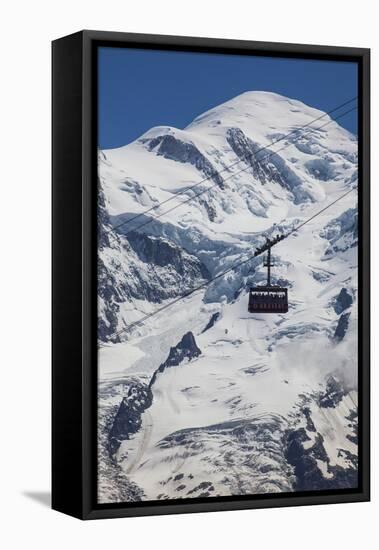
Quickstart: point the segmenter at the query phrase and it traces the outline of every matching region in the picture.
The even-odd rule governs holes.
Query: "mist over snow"
[[[269,237],[288,231],[357,185],[357,138],[326,116],[315,122],[323,113],[298,101],[267,92],[247,92],[199,116],[183,130],[165,126],[152,128],[137,140],[121,148],[99,152],[99,257],[98,261],[99,413],[99,502],[112,502],[269,493],[353,487],[357,485],[357,197],[355,190],[272,250],[272,283],[288,287],[289,307],[288,314],[248,314],[248,287],[266,282],[266,272],[261,255],[129,331],[123,329],[252,254]]]

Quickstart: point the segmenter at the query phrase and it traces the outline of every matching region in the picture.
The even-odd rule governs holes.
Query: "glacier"
[[[298,101],[269,92],[247,92],[202,114],[184,129],[163,126],[152,128],[135,141],[117,149],[98,151],[98,497],[99,503],[264,494],[357,487],[358,480],[357,237],[357,139],[327,115]],[[247,258],[270,237],[285,233],[350,190],[354,190],[272,250],[272,282],[289,287],[289,312],[285,314],[248,314],[248,287],[265,283],[266,274],[261,255],[155,315],[154,311],[211,279],[240,260]],[[126,327],[151,313],[144,323]]]

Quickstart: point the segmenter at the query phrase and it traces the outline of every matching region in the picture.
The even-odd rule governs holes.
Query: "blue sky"
[[[98,77],[99,81],[99,148],[104,149],[115,148],[129,143],[153,126],[166,125],[182,128],[189,124],[197,115],[246,91],[253,90],[271,91],[302,101],[307,104],[325,111],[330,110],[357,95],[357,64],[349,62],[323,61],[180,52],[101,47],[99,51]],[[357,115],[355,111],[337,121],[353,133],[357,132]],[[341,111],[349,110],[353,103]]]

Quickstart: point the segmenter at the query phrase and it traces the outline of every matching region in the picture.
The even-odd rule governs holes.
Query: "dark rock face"
[[[123,398],[116,414],[109,432],[108,448],[111,456],[118,450],[120,443],[124,440],[130,439],[130,436],[136,433],[140,430],[142,422],[141,417],[142,413],[151,406],[153,399],[152,386],[156,379],[157,374],[162,372],[169,367],[177,366],[186,359],[190,360],[200,355],[201,351],[197,346],[192,332],[187,332],[176,346],[171,348],[168,356],[166,360],[155,372],[148,386],[137,380],[130,380],[126,397]]]
[[[339,456],[344,458],[346,468],[338,465],[333,466],[326,451],[323,436],[316,429],[309,404],[313,400],[320,409],[335,409],[347,393],[342,384],[336,377],[330,376],[327,381],[325,390],[304,398],[304,403],[300,408],[300,418],[305,417],[307,427],[293,428],[286,430],[284,438],[285,453],[287,461],[293,467],[296,480],[294,487],[294,491],[319,490],[337,488],[351,488],[357,486],[358,478],[358,456],[343,448],[338,449]],[[348,426],[354,433],[346,438],[357,444],[358,438],[358,418],[357,411],[353,408],[345,418],[349,421]],[[318,461],[323,462],[327,475],[321,470]],[[312,445],[303,445],[312,440]]]
[[[264,184],[268,181],[269,174],[265,168],[265,164],[261,162],[258,162],[256,154],[259,148],[259,146],[246,136],[243,131],[238,128],[230,128],[227,133],[227,140],[230,146],[236,155],[247,164],[250,165],[254,177],[256,178]],[[261,159],[264,157],[264,153],[268,155],[267,151],[262,151]]]
[[[209,321],[201,333],[203,333],[205,332],[214,326],[214,325],[218,320],[220,317],[220,312],[215,312],[211,317]]]
[[[338,342],[342,340],[344,337],[348,328],[349,320],[350,316],[350,312],[346,312],[341,315],[338,322],[334,335],[334,340],[338,341]]]
[[[297,480],[295,489],[300,490],[306,487],[314,486],[316,481],[320,482],[322,477],[320,472],[317,467],[317,463],[304,450],[303,443],[310,439],[307,435],[305,430],[303,428],[290,432],[287,437],[287,448],[286,457],[288,461],[294,468],[295,475]]]
[[[184,335],[179,343],[175,346],[170,348],[169,354],[165,362],[160,365],[158,369],[154,373],[150,382],[149,388],[151,388],[155,381],[157,377],[158,373],[162,373],[166,368],[177,366],[185,360],[191,361],[193,359],[197,357],[201,354],[201,350],[197,346],[194,336],[192,332],[189,332]]]
[[[307,430],[311,432],[316,432],[316,430],[315,426],[311,417],[311,412],[309,408],[308,407],[304,407],[303,410],[304,416],[306,417],[307,425]]]
[[[296,478],[295,490],[300,491],[305,490],[326,489],[327,480],[323,476],[317,465],[316,459],[315,455],[322,456],[324,461],[326,457],[326,453],[323,445],[321,436],[317,435],[316,444],[312,448],[312,453],[308,450],[304,450],[303,443],[309,439],[303,427],[289,433],[287,437],[287,451],[286,456],[289,463],[294,467],[294,471]]]
[[[100,256],[98,256],[98,296],[104,300],[104,308],[102,314],[98,316],[98,339],[103,342],[110,340],[117,343],[119,340],[118,336],[112,337],[117,332],[118,322],[118,315],[120,308],[119,304],[123,302],[123,294],[119,290],[119,286],[112,272],[106,268]]]
[[[335,175],[335,170],[332,163],[331,163],[326,159],[314,159],[307,162],[306,165],[307,171],[314,177],[319,180],[324,181],[328,181],[332,179]]]
[[[128,282],[128,290],[130,298],[145,299],[153,303],[158,303],[169,298],[174,298],[193,288],[198,283],[210,277],[208,270],[197,257],[188,253],[183,249],[163,238],[152,237],[142,234],[130,234],[129,239],[129,245],[139,260],[147,265],[142,274],[140,266],[131,264],[132,280]]]
[[[109,236],[108,232],[111,227],[109,216],[106,209],[104,192],[103,192],[100,181],[98,179],[98,184],[97,195],[98,199],[97,208],[97,229],[98,247],[101,251],[104,247],[109,246]]]
[[[330,241],[330,245],[326,251],[324,256],[330,256],[339,252],[343,252],[350,248],[357,246],[358,240],[358,212],[357,208],[351,208],[342,213],[339,217],[333,220],[321,231],[320,235]]]
[[[264,149],[245,135],[243,131],[238,128],[230,128],[227,133],[227,140],[234,153],[243,161],[250,166],[254,177],[264,184],[270,181],[277,183],[292,192],[295,204],[303,202],[311,199],[304,189],[303,182],[278,154],[273,152],[268,149]]]
[[[354,434],[352,435],[347,435],[347,438],[351,441],[357,445],[358,445],[358,411],[356,411],[352,410],[349,415],[349,416],[346,417],[349,422],[348,426],[353,430]]]
[[[325,391],[320,393],[318,397],[318,405],[322,408],[332,408],[337,406],[341,401],[346,393],[340,381],[335,378],[334,376],[330,376],[327,381],[326,387]]]
[[[112,456],[115,453],[124,439],[129,439],[131,435],[137,432],[141,426],[141,416],[144,411],[151,406],[153,397],[150,387],[139,382],[135,381],[135,383],[130,385],[127,396],[123,398],[116,415],[109,433],[109,451]]]
[[[117,293],[117,284],[113,272],[108,271],[98,253],[97,265],[98,285],[98,294],[104,301],[104,307],[103,316],[98,316],[98,338],[102,341],[106,341],[117,329],[119,306],[119,302],[122,301],[122,296]],[[110,236],[114,239],[114,234],[110,232],[111,226],[108,213],[106,209],[104,193],[101,187],[100,181],[98,179],[98,206],[97,227],[98,249],[100,252],[110,245]],[[117,337],[114,341],[118,341]]]
[[[196,256],[190,254],[167,239],[149,236],[141,233],[131,233],[127,239],[117,237],[117,241],[113,240],[111,244],[115,251],[111,266],[105,264],[101,252],[98,257],[98,295],[103,301],[103,308],[98,320],[98,337],[102,342],[111,340],[117,342],[120,338],[111,336],[120,329],[118,324],[120,305],[132,299],[139,299],[146,300],[152,303],[159,303],[170,298],[174,299],[210,277],[208,270]],[[120,258],[121,254],[127,256],[129,260],[127,266],[121,263]],[[103,239],[108,239],[108,234],[103,234]],[[146,265],[142,270],[140,261]]]
[[[98,339],[103,342],[109,340],[112,334],[117,331],[119,305],[123,300],[123,293],[118,290],[118,285],[113,271],[107,269],[101,257],[101,252],[106,248],[110,246],[111,240],[118,246],[118,235],[110,231],[112,227],[107,212],[104,193],[101,186],[101,182],[98,179],[97,230],[98,248],[97,265],[98,287],[98,296],[103,299],[104,303],[103,314],[98,316]],[[116,337],[111,340],[117,342],[120,338]]]
[[[352,305],[353,301],[353,298],[346,288],[342,288],[334,303],[334,309],[337,314],[340,314]]]
[[[335,312],[340,315],[333,337],[336,342],[340,342],[344,337],[348,328],[350,315],[350,311],[346,311],[352,305],[353,301],[353,297],[346,288],[342,288],[339,294],[336,298],[333,305]]]
[[[313,270],[312,273],[313,278],[317,281],[322,283],[327,281],[330,280],[331,276],[331,273],[328,272],[323,270]]]
[[[221,189],[225,188],[224,182],[217,170],[215,170],[210,162],[192,143],[184,142],[171,135],[170,134],[159,136],[149,141],[148,148],[150,151],[156,148],[156,154],[164,157],[168,159],[184,163],[188,163],[194,166],[206,176],[215,182]]]
[[[129,385],[135,382],[132,380],[116,380],[100,385],[98,389],[99,402],[98,423],[98,472],[99,476],[98,491],[98,497],[100,502],[112,502],[141,501],[145,496],[143,490],[134,483],[130,479],[115,460],[113,456],[110,452],[109,433],[112,428],[119,406],[114,403],[114,397],[121,397],[127,393]]]
[[[128,241],[131,247],[142,262],[161,267],[170,266],[175,269],[175,272],[182,276],[189,276],[193,278],[202,278],[206,279],[210,278],[210,273],[197,257],[189,254],[179,247],[166,239],[148,236],[142,233],[135,233],[133,232],[128,235]]]
[[[342,488],[353,488],[357,486],[358,482],[358,472],[356,464],[356,457],[351,457],[351,467],[345,469],[338,466],[330,466],[328,457],[324,447],[322,435],[317,434],[314,445],[308,449],[304,449],[303,443],[310,439],[303,428],[287,432],[287,446],[286,457],[289,463],[293,466],[296,479],[294,490],[299,491],[320,490]],[[324,477],[317,464],[317,459],[326,463],[330,477]],[[343,451],[347,458],[348,451]]]

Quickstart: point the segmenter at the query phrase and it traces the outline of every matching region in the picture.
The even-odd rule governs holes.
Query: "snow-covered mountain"
[[[247,92],[201,115],[183,130],[170,127],[155,127],[127,146],[99,152],[99,275],[98,298],[99,326],[99,502],[148,500],[354,487],[357,483],[357,199],[355,190],[333,205],[292,236],[273,247],[272,281],[289,288],[289,312],[285,314],[248,314],[248,287],[266,281],[262,255],[129,330],[123,329],[252,254],[267,238],[284,232],[309,217],[357,185],[357,139],[323,113],[300,102],[268,92]]]

